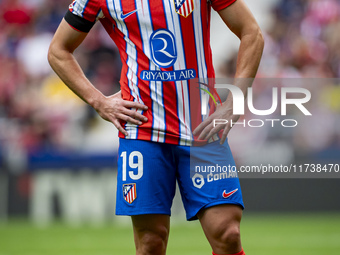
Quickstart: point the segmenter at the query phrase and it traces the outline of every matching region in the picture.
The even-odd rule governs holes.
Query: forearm
[[[229,28],[241,41],[238,54],[234,85],[238,86],[243,92],[246,95],[248,87],[250,87],[256,75],[263,51],[264,43],[263,37],[259,26],[251,12],[243,0],[238,0],[229,7],[219,11],[220,16]]]
[[[149,108],[142,104],[122,99],[120,93],[117,93],[111,96],[104,96],[100,91],[95,88],[87,78],[73,55],[73,52],[83,41],[88,33],[75,30],[64,20],[62,20],[52,40],[48,54],[48,59],[51,66],[56,73],[69,88],[83,100],[94,108],[103,119],[113,123],[120,132],[121,132],[126,136],[130,135],[121,125],[120,121],[128,122],[136,125],[140,125],[144,122],[148,121],[148,119],[136,110],[141,110],[145,111]]]
[[[246,98],[248,93],[248,88],[252,86],[255,77],[259,66],[262,55],[264,44],[263,38],[260,29],[254,29],[253,33],[246,34],[241,37],[241,41],[238,54],[234,85],[240,88],[244,94],[244,98]],[[233,104],[232,96],[230,94],[228,97],[228,104],[231,105]]]
[[[252,32],[245,34],[240,37],[241,41],[238,54],[236,70],[235,77],[236,79],[241,78],[247,78],[251,79],[255,78],[261,59],[264,46],[264,42],[262,34],[259,28],[254,28]]]
[[[95,108],[100,101],[104,97],[102,93],[96,89],[86,77],[78,63],[74,57],[72,53],[64,49],[59,49],[52,44],[49,51],[48,58],[50,64],[53,69],[56,73],[67,86],[77,95],[84,101]]]
[[[234,85],[240,88],[244,95],[246,99],[247,96],[247,91],[249,87],[251,87],[259,66],[262,55],[264,44],[262,35],[260,29],[253,29],[255,30],[251,33],[240,36],[241,41],[238,54],[236,70],[235,76]],[[230,92],[225,103],[231,108],[233,104],[233,97]]]

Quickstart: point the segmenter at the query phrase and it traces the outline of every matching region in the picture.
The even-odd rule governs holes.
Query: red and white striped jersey
[[[129,134],[126,138],[121,132],[120,137],[128,139],[137,139],[181,145],[191,145],[194,140],[192,130],[202,121],[201,104],[202,91],[191,80],[195,78],[201,79],[214,78],[214,73],[210,43],[210,18],[211,6],[218,11],[232,4],[235,0],[85,0],[76,0],[69,6],[69,11],[65,16],[65,20],[74,28],[87,33],[98,19],[117,46],[123,63],[120,84],[123,99],[142,103],[148,106],[149,110],[141,113],[148,118],[148,122],[139,126],[129,123],[122,123]]]

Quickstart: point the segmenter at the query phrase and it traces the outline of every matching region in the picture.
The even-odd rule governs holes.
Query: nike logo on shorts
[[[121,13],[121,19],[124,19],[128,17],[138,11],[136,10],[138,9],[134,10],[125,14]]]
[[[224,190],[222,194],[223,198],[228,198],[229,197],[238,191],[238,188],[234,190],[227,193],[226,194],[226,190]]]

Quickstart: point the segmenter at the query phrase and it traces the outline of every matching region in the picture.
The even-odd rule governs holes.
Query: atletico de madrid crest
[[[136,198],[137,197],[136,188],[136,184],[134,183],[132,184],[124,184],[123,187],[123,194],[125,201],[126,201],[131,204]]]
[[[176,13],[177,13],[182,16],[186,18],[187,17],[191,14],[194,9],[194,0],[174,0]]]

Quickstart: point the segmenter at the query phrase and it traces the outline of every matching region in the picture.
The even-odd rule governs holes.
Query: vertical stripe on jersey
[[[86,6],[88,2],[88,0],[77,0],[74,5],[73,8],[73,12],[76,14],[81,16],[82,17],[83,17]]]
[[[150,68],[150,59],[149,61],[150,53],[149,55],[150,49],[148,45],[148,37],[142,36],[146,34],[148,30],[146,30],[144,19],[143,10],[142,4],[140,0],[135,0],[136,19],[138,26],[139,33],[135,32],[136,47],[143,50],[136,53],[138,53],[137,57],[140,62],[145,63],[145,67],[142,67],[137,74],[140,78],[141,71],[145,69],[146,70]],[[148,116],[148,123],[144,125],[151,128],[145,129],[150,132],[144,132],[143,134],[139,133],[137,139],[147,140],[151,140],[152,132],[152,124],[149,123],[153,121],[153,116]],[[150,89],[146,85],[143,91],[147,96],[141,99],[148,105],[152,105],[152,100],[150,96]],[[149,30],[150,34],[152,31],[151,24]],[[152,109],[151,112],[152,115]]]
[[[164,102],[163,95],[164,97],[163,90],[163,82],[159,81],[151,81],[150,83],[151,97],[153,101],[153,124],[152,141],[159,142],[165,142],[165,133],[166,128],[165,119],[165,111]],[[153,24],[149,0],[142,0],[147,6],[146,11],[150,19],[150,23],[152,27],[153,32]],[[151,59],[151,55],[149,56],[150,62],[150,70],[156,70],[160,71],[159,67],[155,65]]]
[[[139,92],[138,85],[137,87],[138,81],[137,74],[138,70],[137,61],[137,51],[135,46],[133,42],[129,38],[129,32],[125,23],[119,18],[118,13],[122,13],[122,9],[121,2],[113,0],[107,0],[108,9],[112,18],[116,21],[118,29],[124,34],[124,38],[126,42],[126,50],[127,58],[126,62],[128,69],[126,76],[131,95],[133,96],[135,101],[142,103]],[[124,138],[131,139],[137,139],[137,125],[130,123],[126,123],[125,128],[130,135]],[[130,110],[136,110],[134,107]],[[140,113],[143,111],[139,110],[137,111]],[[112,6],[113,10],[110,8]]]
[[[82,14],[84,18],[84,13],[89,1],[90,0],[87,0],[84,5],[84,8]]]
[[[193,29],[194,23],[192,17],[185,18],[179,15],[182,29],[182,36],[184,51],[186,55],[186,69],[191,69],[192,68],[196,70],[198,75],[198,66],[199,64],[197,58],[196,50],[196,46],[193,42],[193,38],[195,38],[194,30]],[[189,103],[191,127],[193,130],[202,122],[201,117],[201,111],[200,92],[199,85],[191,80],[189,80],[189,96],[190,94]],[[195,47],[192,46],[195,45]]]
[[[155,142],[165,142],[165,133],[166,128],[165,117],[165,111],[163,99],[163,83],[159,81],[150,81],[149,84],[150,91],[150,95],[149,95],[152,100],[152,129],[151,140]],[[149,2],[148,0],[143,0],[141,1],[136,1],[141,37],[143,45],[143,51],[149,60],[149,70],[154,71],[159,69],[151,60],[151,55],[149,43],[151,35],[154,29],[153,28]]]
[[[179,145],[191,145],[191,137],[189,100],[188,81],[176,81],[175,83],[176,85],[178,114],[180,130],[180,138]],[[175,11],[174,4],[170,4],[168,0],[163,0],[165,10],[170,10],[170,12],[165,12],[166,19],[169,30],[174,34],[176,38],[177,54],[177,60],[174,65],[174,70],[181,70],[186,69],[185,55],[184,55],[180,21],[179,15]]]
[[[196,8],[194,12],[193,13],[193,17],[194,28],[193,26],[195,38],[196,52],[198,63],[198,76],[202,82],[207,83],[207,73],[207,69],[205,57],[203,37],[202,30],[201,21],[202,23],[201,16],[201,6],[200,1],[196,1]]]
[[[196,0],[195,5],[195,11],[193,11],[194,32],[195,36],[196,52],[198,63],[198,75],[200,82],[207,84],[209,83],[208,78],[208,74],[207,65],[205,57],[204,44],[204,37],[202,30],[203,32],[202,23],[206,20],[202,21],[201,1],[197,0]],[[206,93],[202,90],[200,90],[200,94],[201,98],[206,97]],[[217,135],[213,135],[212,140],[216,140],[217,139]],[[201,88],[206,89],[208,88],[203,85],[200,85]],[[207,113],[209,113],[209,105],[207,110]],[[202,121],[204,120],[202,115]],[[202,4],[206,4],[207,3],[202,3]],[[205,18],[204,15],[203,18]]]
[[[174,101],[174,96],[176,95],[176,91],[175,82],[171,81],[166,81],[158,84],[162,84],[162,100],[164,111],[164,119],[165,123],[164,130],[164,134],[160,134],[165,136],[164,143],[173,143],[178,144],[179,136],[172,136],[168,134],[172,133],[179,134],[179,121],[177,117],[177,96]],[[171,11],[164,8],[163,1],[153,0],[149,0],[149,8],[150,15],[152,20],[153,30],[156,31],[160,29],[168,29],[167,21],[164,13]],[[173,66],[166,68],[161,68],[157,67],[157,71],[173,71],[174,67]],[[156,6],[157,3],[158,8],[150,8],[150,6]],[[161,9],[163,15],[159,15]]]
[[[163,94],[163,83],[159,81],[151,81],[150,83],[151,97],[153,101],[153,124],[152,141],[157,142],[164,142],[165,140],[165,132],[166,128],[165,121],[165,112]],[[149,69],[152,70],[161,70],[158,68],[154,69]]]
[[[96,21],[97,18],[100,13],[101,8],[100,7],[98,2],[97,1],[83,0],[78,0],[74,2],[69,6],[69,9],[72,13],[85,19],[92,22]]]

